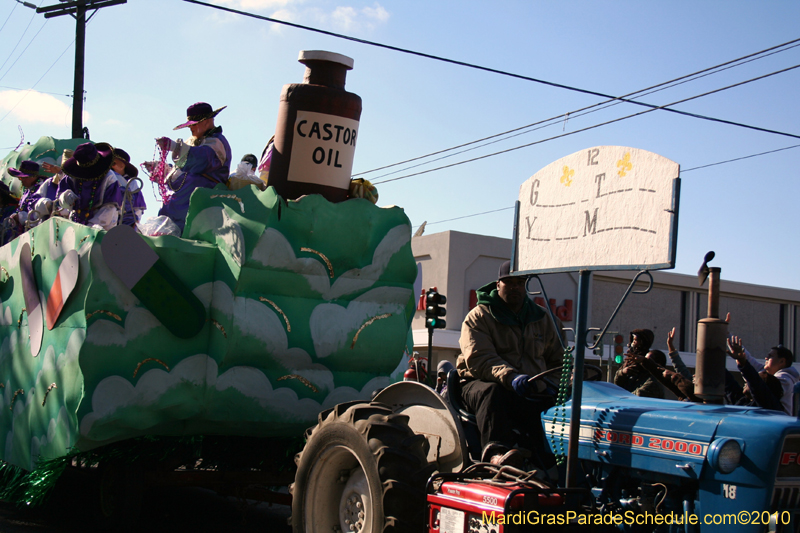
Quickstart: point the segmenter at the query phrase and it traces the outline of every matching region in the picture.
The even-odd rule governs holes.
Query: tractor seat
[[[450,404],[457,412],[461,420],[473,424],[477,424],[475,414],[469,412],[463,403],[461,395],[461,379],[456,369],[448,371],[447,378],[447,399]]]

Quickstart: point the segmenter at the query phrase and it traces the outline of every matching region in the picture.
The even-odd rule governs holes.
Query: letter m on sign
[[[589,210],[585,211],[585,220],[584,237],[587,236],[587,232],[591,234],[596,234],[597,218],[598,208],[595,208],[593,216],[590,217]]]

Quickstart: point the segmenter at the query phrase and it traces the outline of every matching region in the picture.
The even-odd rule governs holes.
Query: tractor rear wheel
[[[298,470],[291,490],[293,495],[292,524],[294,533],[329,533],[339,531],[346,533],[417,532],[424,529],[426,504],[424,487],[433,467],[427,464],[428,441],[421,435],[416,435],[408,426],[408,416],[394,414],[387,405],[372,402],[342,404],[319,416],[319,424],[310,431],[306,445],[296,459]]]

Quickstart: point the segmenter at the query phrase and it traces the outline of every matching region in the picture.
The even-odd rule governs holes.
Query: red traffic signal
[[[614,338],[614,351],[615,355],[619,355],[623,354],[624,350],[624,337],[618,333]]]

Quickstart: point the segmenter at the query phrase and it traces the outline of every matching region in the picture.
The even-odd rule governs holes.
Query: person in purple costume
[[[8,173],[21,181],[23,188],[23,193],[19,201],[19,205],[17,210],[17,214],[22,212],[27,213],[34,211],[36,203],[41,197],[37,192],[39,182],[42,178],[39,164],[30,160],[26,160],[19,165],[19,169],[13,168],[8,168]]]
[[[40,215],[36,211],[37,202],[43,197],[38,193],[39,184],[42,178],[39,164],[30,160],[26,160],[19,165],[19,169],[9,168],[8,173],[19,180],[23,187],[23,193],[20,199],[15,213],[8,218],[6,237],[6,242],[15,238],[23,233],[40,219]]]
[[[57,194],[59,198],[68,191],[72,191],[76,197],[69,218],[75,222],[108,230],[116,226],[119,219],[119,206],[121,202],[120,184],[123,179],[111,170],[113,159],[113,148],[107,143],[94,143],[88,142],[78,146],[75,150],[73,156],[63,163],[62,168],[65,176],[58,184]]]
[[[121,202],[122,224],[128,225],[134,227],[138,224],[146,208],[146,204],[141,189],[141,181],[132,179],[138,177],[138,169],[130,163],[130,155],[124,150],[120,148],[114,148],[114,161],[111,168],[126,181],[126,185],[121,188],[122,196]]]
[[[231,148],[227,140],[222,134],[222,128],[214,124],[214,117],[227,106],[214,110],[209,103],[199,102],[187,107],[187,122],[179,125],[174,130],[189,127],[193,136],[184,142],[180,139],[174,141],[167,137],[162,137],[156,140],[163,151],[172,151],[172,158],[175,164],[175,168],[167,182],[173,194],[169,201],[159,211],[159,215],[169,216],[183,231],[189,206],[190,195],[199,187],[213,188],[218,184],[225,184],[228,180],[230,172]]]

